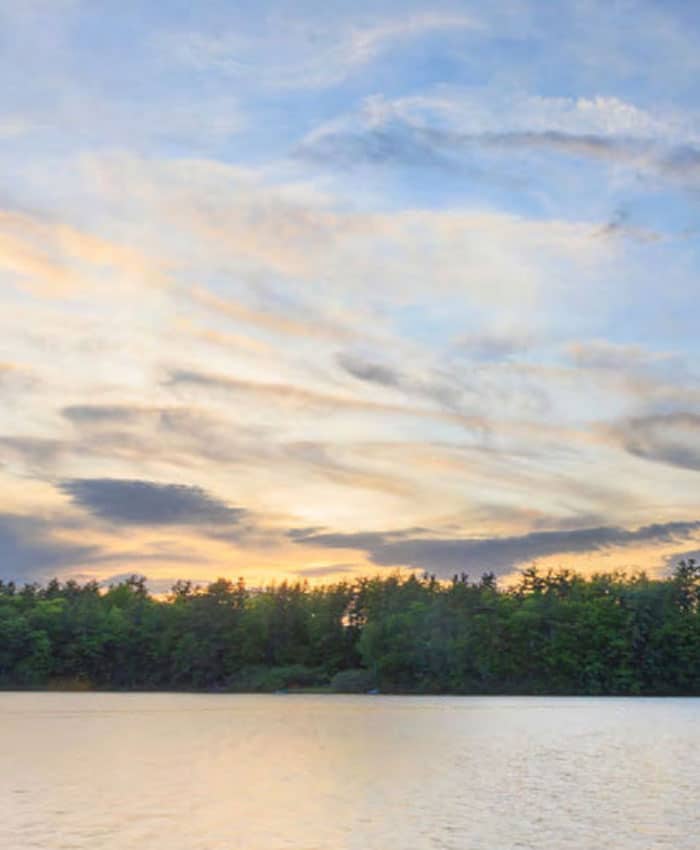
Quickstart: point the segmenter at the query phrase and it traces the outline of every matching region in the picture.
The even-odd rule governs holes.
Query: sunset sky
[[[700,6],[679,0],[432,2],[131,2],[127,0],[0,0],[0,577],[21,582],[73,577],[110,582],[131,571],[146,575],[157,592],[179,578],[200,581],[242,575],[252,584],[283,578],[333,579],[396,569],[507,574],[535,561],[544,567],[665,570],[674,559],[700,550],[700,50]]]

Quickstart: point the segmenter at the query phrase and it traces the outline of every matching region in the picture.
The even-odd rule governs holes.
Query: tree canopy
[[[646,574],[602,573],[586,577],[564,570],[543,573],[534,566],[523,571],[517,584],[501,589],[490,573],[473,582],[465,573],[445,583],[430,575],[394,574],[314,586],[283,581],[257,590],[222,578],[203,588],[179,581],[165,599],[152,596],[143,577],[135,575],[104,590],[96,582],[52,581],[43,586],[0,582],[0,687],[264,691],[303,687],[412,693],[650,695],[700,694],[700,566],[692,560],[682,560],[668,578],[649,578]]]

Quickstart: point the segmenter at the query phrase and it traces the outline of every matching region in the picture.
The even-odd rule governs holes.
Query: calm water
[[[700,831],[700,700],[549,699],[539,698],[408,698],[402,697],[50,694],[0,693],[0,846],[5,850],[131,850],[277,850],[281,848],[337,850],[378,850],[556,848],[627,850],[697,850]]]

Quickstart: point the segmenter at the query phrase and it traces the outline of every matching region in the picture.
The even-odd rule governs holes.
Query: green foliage
[[[362,693],[377,687],[383,692],[570,694],[700,694],[700,566],[689,560],[680,562],[668,579],[651,579],[645,575],[601,574],[586,578],[564,570],[552,574],[528,567],[515,586],[500,589],[490,573],[473,583],[463,574],[443,583],[433,577],[395,574],[321,586],[284,582],[253,591],[242,583],[221,579],[203,588],[179,581],[165,600],[150,596],[144,578],[135,575],[103,591],[97,584],[51,581],[44,587],[0,582],[0,687],[216,690],[266,692],[307,688]]]
[[[339,693],[358,694],[367,692],[373,690],[377,687],[377,682],[374,673],[366,669],[357,668],[340,671],[333,676],[330,683],[330,688],[332,692]]]
[[[227,690],[235,692],[273,692],[309,688],[319,688],[327,685],[328,681],[323,672],[300,664],[281,667],[251,667],[245,668],[232,676],[227,684]]]

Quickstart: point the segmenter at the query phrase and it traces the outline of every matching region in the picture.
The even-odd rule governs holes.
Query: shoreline
[[[321,696],[344,697],[348,696],[371,697],[479,698],[580,699],[700,699],[700,693],[648,693],[638,694],[620,693],[610,694],[529,692],[439,692],[396,690],[389,689],[376,692],[350,692],[334,691],[327,688],[292,688],[285,690],[269,691],[212,689],[141,688],[128,688],[122,689],[86,687],[81,688],[27,687],[8,686],[0,688],[0,693],[75,694],[160,694],[206,696]]]

